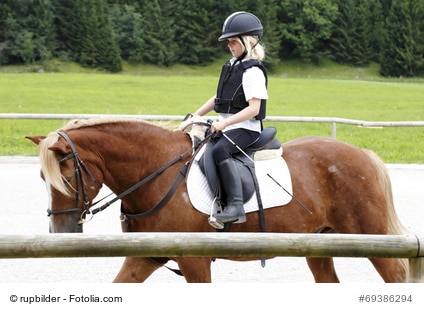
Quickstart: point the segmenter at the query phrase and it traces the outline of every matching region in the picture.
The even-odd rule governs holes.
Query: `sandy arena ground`
[[[0,157],[0,184],[1,188],[0,201],[1,216],[0,221],[0,234],[48,234],[48,219],[46,215],[47,197],[45,186],[39,175],[38,157]],[[124,258],[79,258],[57,259],[0,259],[0,282],[36,282],[103,283],[112,281],[120,268]],[[263,269],[259,261],[241,262],[218,260],[212,264],[213,282],[238,282],[242,283],[253,282],[257,283],[282,282],[308,283],[314,281],[303,257],[269,259]],[[399,217],[403,223],[413,234],[424,236],[424,213],[422,187],[424,179],[424,165],[397,165],[387,164],[392,181],[395,203]],[[341,282],[383,282],[367,259],[336,258],[335,264]],[[119,233],[120,229],[118,204],[114,204],[85,225],[84,233],[94,234]],[[184,279],[164,268],[154,273],[146,283],[184,283]],[[176,264],[169,263],[169,267],[176,268]],[[106,194],[108,190],[103,190],[100,194]]]

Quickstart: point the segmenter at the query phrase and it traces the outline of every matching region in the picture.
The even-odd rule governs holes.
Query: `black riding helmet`
[[[260,20],[253,14],[243,11],[239,11],[241,12],[236,12],[227,17],[223,25],[222,31],[222,35],[218,38],[219,42],[232,37],[237,37],[243,35],[255,35],[261,38],[263,31],[263,27]]]

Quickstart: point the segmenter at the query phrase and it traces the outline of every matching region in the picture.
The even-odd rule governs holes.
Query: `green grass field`
[[[175,66],[171,68],[160,68],[145,66],[125,66],[122,74],[108,74],[80,68],[72,64],[57,63],[54,68],[60,72],[48,73],[37,73],[37,67],[0,67],[0,113],[62,113],[183,115],[193,111],[215,92],[221,62],[204,67]],[[268,116],[301,116],[334,117],[372,121],[424,121],[424,79],[384,79],[378,76],[378,68],[372,66],[362,69],[338,65],[328,62],[318,67],[299,62],[287,62],[269,77],[269,87]],[[424,163],[424,129],[420,127],[360,128],[355,126],[338,124],[337,129],[337,138],[364,148],[373,149],[386,163]],[[45,135],[63,125],[68,121],[40,120],[15,120],[1,119],[0,124],[0,155],[37,155],[37,149],[33,144],[23,138],[27,135]],[[278,127],[278,137],[283,141],[306,135],[331,136],[331,124],[311,123],[268,123]]]

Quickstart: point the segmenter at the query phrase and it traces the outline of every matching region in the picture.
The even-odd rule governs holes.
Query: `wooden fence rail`
[[[424,127],[424,121],[367,121],[350,119],[333,117],[319,117],[285,116],[267,116],[265,120],[267,121],[282,122],[292,122],[327,123],[331,124],[331,137],[336,139],[336,130],[337,124],[355,125],[361,127]],[[44,114],[22,113],[0,113],[0,119],[33,119],[56,120],[84,119],[98,117],[109,117],[130,118],[155,121],[159,120],[166,121],[180,121],[185,117],[178,115],[118,115],[96,114]]]
[[[424,239],[413,235],[378,235],[326,234],[293,234],[271,233],[215,233],[129,233],[105,235],[65,234],[37,235],[1,235],[0,240],[0,258],[41,258],[64,257],[115,257],[119,256],[182,257],[208,256],[213,257],[255,257],[259,256],[270,257],[284,256],[309,257],[341,257],[406,258],[410,259],[410,281],[422,282],[424,278]]]

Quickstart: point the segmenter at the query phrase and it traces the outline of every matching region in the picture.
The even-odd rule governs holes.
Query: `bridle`
[[[62,137],[69,145],[71,149],[71,152],[58,161],[60,163],[73,158],[74,159],[76,182],[76,203],[75,208],[69,208],[56,211],[49,209],[47,210],[48,216],[53,215],[80,213],[81,215],[78,224],[83,224],[85,220],[84,216],[88,214],[92,214],[92,216],[104,210],[116,201],[121,199],[151,180],[157,177],[167,169],[185,157],[188,153],[193,152],[193,147],[187,150],[163,166],[103,205],[100,208],[90,209],[95,205],[111,195],[111,193],[98,201],[90,205],[90,200],[88,199],[88,195],[85,189],[86,183],[84,179],[83,172],[87,174],[94,183],[101,187],[102,183],[98,182],[86,166],[80,157],[70,137],[65,132],[58,132],[58,135]],[[123,211],[121,206],[122,221],[128,220],[128,218],[142,218],[147,217],[155,213],[163,207],[170,199],[185,176],[187,172],[189,165],[194,158],[196,153],[193,153],[190,160],[184,164],[177,177],[162,200],[157,203],[153,208],[142,213],[134,214],[130,214]],[[211,138],[211,134],[209,136],[200,142],[194,150],[199,151],[201,146]],[[83,209],[77,207],[81,199],[81,194],[84,205]]]
[[[84,179],[83,172],[85,172],[95,184],[100,188],[102,184],[96,180],[96,179],[86,166],[80,157],[72,141],[66,133],[62,132],[58,132],[58,135],[62,137],[69,145],[71,149],[71,152],[59,160],[59,164],[73,158],[74,160],[76,183],[76,200],[74,208],[69,208],[57,211],[49,209],[47,210],[48,216],[52,215],[80,213],[80,219],[78,224],[83,224],[85,221],[84,216],[91,213],[90,208],[90,200],[88,199],[88,195],[85,188],[86,184]],[[84,208],[79,208],[78,206],[82,198],[83,202]]]

